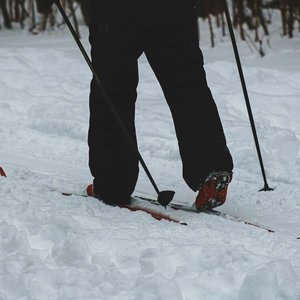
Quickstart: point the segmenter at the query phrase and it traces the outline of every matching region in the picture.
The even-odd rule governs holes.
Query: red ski
[[[187,223],[181,221],[169,215],[162,206],[152,207],[153,206],[150,202],[149,204],[151,204],[147,206],[144,200],[137,197],[132,197],[131,199],[131,203],[127,205],[117,205],[117,207],[124,208],[134,212],[139,211],[144,212],[150,215],[155,219],[160,221],[162,220],[177,223],[181,225],[187,225]],[[67,193],[63,192],[62,194],[65,196],[79,196],[87,198],[93,198],[89,192],[87,187],[87,194],[85,193],[81,194],[71,193]]]

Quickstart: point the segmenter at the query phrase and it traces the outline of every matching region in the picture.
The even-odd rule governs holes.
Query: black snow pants
[[[212,171],[232,171],[233,165],[232,159],[226,144],[222,126],[216,106],[206,80],[201,49],[199,49],[196,12],[193,0],[90,0],[91,19],[90,28],[90,37],[92,62],[133,140],[136,144],[136,136],[134,120],[135,112],[135,102],[137,97],[138,71],[137,61],[141,53],[145,54],[161,86],[173,117],[183,165],[183,177],[190,188],[196,191],[202,178],[206,176]],[[89,147],[89,161],[91,173],[94,177],[94,190],[106,202],[119,202],[129,197],[132,193],[135,187],[138,175],[138,160],[132,152],[107,105],[94,80],[92,80],[90,98],[90,123],[88,139]]]

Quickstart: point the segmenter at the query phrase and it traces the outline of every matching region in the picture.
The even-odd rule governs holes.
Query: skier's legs
[[[218,112],[210,90],[207,85],[206,77],[203,65],[203,57],[198,44],[198,37],[195,18],[195,22],[191,21],[187,21],[183,23],[171,24],[167,23],[156,27],[152,27],[148,29],[146,37],[147,39],[145,53],[162,87],[165,96],[171,110],[174,122],[183,164],[183,175],[185,180],[192,190],[197,190],[201,181],[212,171],[227,171],[231,172],[233,167],[232,159],[227,147],[222,126]]]
[[[119,4],[124,3],[124,10],[120,7],[116,10],[110,0],[92,1],[92,20],[90,26],[90,33],[91,53],[93,65],[119,114],[126,126],[132,139],[136,142],[134,119],[136,95],[136,88],[138,81],[137,59],[140,53],[137,47],[134,19],[127,15],[129,10],[124,1]],[[102,200],[108,203],[121,203],[127,201],[134,189],[138,174],[138,160],[132,152],[96,83],[92,79],[90,98],[90,123],[88,139],[89,147],[89,163],[91,172],[94,177],[94,191]]]

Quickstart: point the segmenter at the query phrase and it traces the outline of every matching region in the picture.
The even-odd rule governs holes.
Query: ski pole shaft
[[[93,73],[94,79],[98,86],[118,125],[123,134],[127,141],[133,153],[137,158],[141,164],[153,187],[158,195],[158,199],[159,203],[165,206],[170,203],[174,195],[174,191],[160,191],[157,185],[136,145],[133,141],[125,125],[115,107],[108,93],[104,87],[101,81],[94,68],[90,59],[72,25],[64,9],[58,0],[53,1],[57,6],[71,33],[80,50],[92,73]]]
[[[259,142],[258,138],[254,119],[251,107],[250,100],[248,95],[247,88],[244,77],[242,67],[236,41],[235,38],[233,28],[227,3],[227,0],[222,0],[230,34],[231,39],[237,65],[239,73],[241,83],[243,91],[247,109],[250,122],[254,139],[258,157],[264,182],[264,188],[261,189],[261,191],[269,191],[273,190],[273,189],[269,187],[267,180],[260,148]]]

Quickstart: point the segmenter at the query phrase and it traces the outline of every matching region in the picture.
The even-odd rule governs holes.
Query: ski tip
[[[163,206],[165,207],[172,201],[175,194],[175,192],[174,191],[166,190],[168,191],[163,191],[159,192],[157,201]]]
[[[6,173],[4,171],[2,167],[0,167],[0,176],[6,177]]]
[[[86,187],[86,195],[91,197],[94,196],[93,184],[92,183],[90,184]]]

